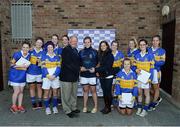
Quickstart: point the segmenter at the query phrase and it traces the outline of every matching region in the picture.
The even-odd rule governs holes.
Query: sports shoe
[[[114,105],[111,105],[111,110],[114,110]]]
[[[57,114],[58,112],[58,111],[57,107],[53,107],[53,114]]]
[[[144,117],[148,114],[146,110],[143,110],[140,114],[139,116]]]
[[[91,111],[91,113],[96,113],[97,112],[97,108],[93,108]]]
[[[85,106],[83,109],[83,113],[87,113],[87,108]]]
[[[43,108],[42,103],[43,102],[38,102],[37,108],[39,109]]]
[[[17,114],[19,111],[17,106],[16,105],[12,105],[10,108],[10,111],[15,114]]]
[[[45,111],[46,115],[50,115],[51,114],[51,110],[48,106],[48,109],[47,107]]]
[[[158,99],[159,104],[162,100],[162,98],[160,96]]]
[[[162,100],[162,99],[163,98],[159,97],[155,106],[158,106],[159,104]]]
[[[149,111],[153,111],[153,107],[149,107],[148,110]]]
[[[61,99],[56,100],[58,101],[58,105],[62,105],[62,103]]]
[[[32,109],[34,110],[38,109],[37,104],[35,103],[32,104]]]
[[[140,115],[141,113],[141,108],[138,108],[137,113],[136,111],[136,115]]]
[[[24,107],[22,106],[18,106],[18,110],[22,113],[25,113],[26,111]]]

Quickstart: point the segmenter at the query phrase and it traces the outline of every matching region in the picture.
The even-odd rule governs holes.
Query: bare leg
[[[120,113],[123,115],[127,114],[126,113],[126,109],[120,109]]]
[[[132,115],[132,111],[134,110],[126,108],[127,115]]]
[[[150,101],[150,89],[144,89],[145,99],[145,104],[148,105],[149,105]]]
[[[37,89],[38,93],[37,91],[38,97],[40,100],[42,97],[42,85],[41,84],[37,84]]]
[[[17,99],[20,91],[19,86],[13,86],[13,90],[14,90],[12,97],[12,105],[16,105]]]
[[[30,97],[35,97],[35,88],[36,88],[35,84],[30,84]]]
[[[84,85],[83,88],[83,93],[84,103],[83,104],[84,108],[87,108],[87,104],[89,91],[90,86],[88,85]]]
[[[97,97],[96,86],[90,86],[93,99],[94,103],[94,108],[97,109]]]
[[[153,85],[154,92],[153,101],[154,102],[156,102],[158,100],[159,96],[159,84],[154,84],[156,85]]]
[[[23,87],[20,86],[19,88],[20,90],[18,98],[18,106],[22,106],[23,96],[24,85]]]

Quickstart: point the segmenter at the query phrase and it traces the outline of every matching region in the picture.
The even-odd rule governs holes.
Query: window
[[[32,3],[30,2],[23,2],[13,1],[11,4],[11,17],[12,33],[12,39],[15,40],[20,40],[31,39],[32,37]]]

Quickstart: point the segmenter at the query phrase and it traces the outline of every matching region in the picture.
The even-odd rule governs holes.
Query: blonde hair
[[[135,48],[138,48],[138,43],[136,38],[134,37],[133,37],[129,40],[130,41],[128,42],[133,41],[135,45]]]

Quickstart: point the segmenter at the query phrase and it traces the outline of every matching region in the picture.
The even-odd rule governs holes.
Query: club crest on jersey
[[[91,54],[90,53],[89,58],[93,58],[93,55]]]
[[[148,61],[148,58],[145,58],[145,61]]]
[[[133,79],[133,75],[131,75],[131,79]]]

